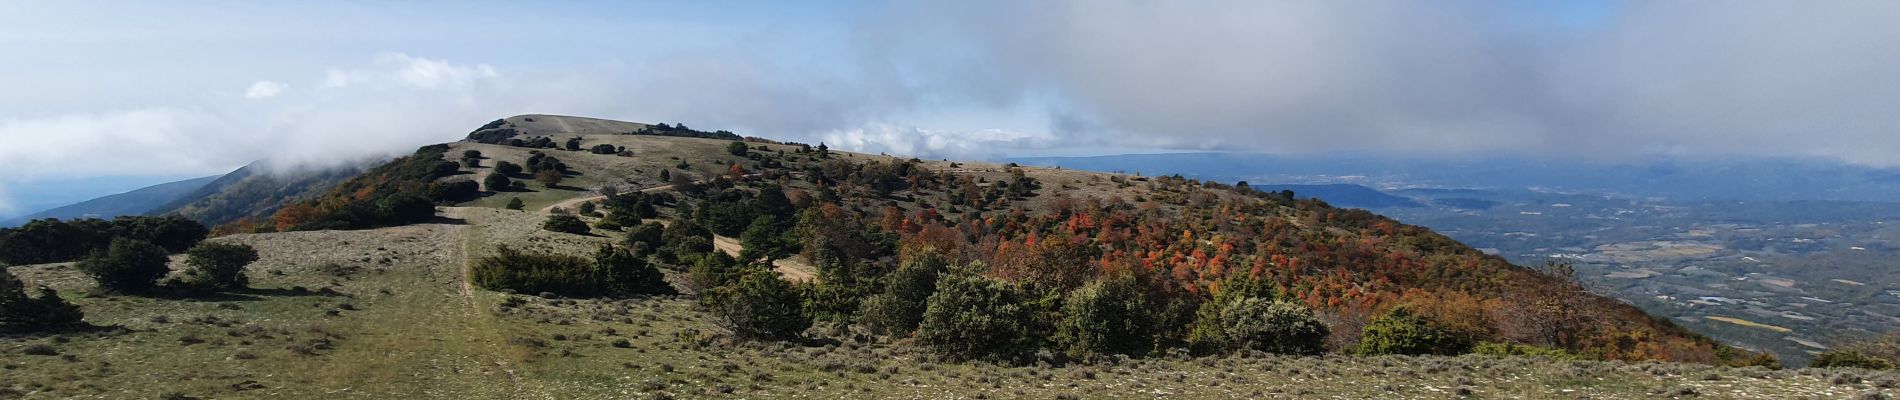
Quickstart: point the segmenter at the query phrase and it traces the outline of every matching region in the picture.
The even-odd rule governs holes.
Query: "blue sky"
[[[689,125],[868,151],[966,159],[1022,155],[1216,150],[1285,153],[1361,152],[1446,157],[1498,154],[1615,159],[1663,156],[1817,157],[1886,167],[1900,161],[1900,114],[1886,109],[1900,99],[1900,3],[1871,1],[1790,2],[1218,1],[1171,2],[1055,0],[1028,2],[237,2],[0,2],[0,89],[0,167],[0,218],[169,179],[217,174],[265,157],[286,165],[318,165],[372,157],[457,138],[487,120],[520,113],[553,113]]]

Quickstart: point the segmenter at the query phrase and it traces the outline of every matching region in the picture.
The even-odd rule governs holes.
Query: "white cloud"
[[[1123,145],[1282,152],[1366,151],[1390,154],[1464,155],[1505,153],[1610,158],[1629,157],[1654,147],[1701,155],[1827,156],[1865,164],[1900,165],[1900,114],[1885,109],[1900,100],[1900,39],[1900,24],[1891,23],[1900,2],[1733,2],[1653,1],[1604,4],[1600,16],[1580,17],[1533,2],[1247,1],[1164,2],[1072,0],[967,4],[905,3],[861,33],[879,61],[898,65],[910,81],[935,82],[974,99],[1010,99],[1050,92],[1067,111],[1051,116],[1059,135],[1097,138]]]
[[[228,125],[217,116],[198,110],[175,108],[143,108],[100,113],[71,114],[35,119],[11,119],[0,121],[0,142],[11,143],[0,147],[0,157],[12,171],[9,179],[26,180],[49,176],[148,175],[204,172],[209,169],[222,168],[233,161],[229,152],[233,146],[251,140]]]
[[[256,81],[245,92],[245,99],[272,98],[272,102],[238,101],[211,96],[193,100],[193,107],[160,106],[0,120],[0,142],[19,145],[0,146],[0,157],[11,171],[8,180],[21,181],[66,176],[141,175],[173,175],[223,172],[259,159],[272,159],[280,166],[319,165],[357,161],[366,157],[403,153],[420,145],[454,140],[481,122],[521,112],[524,91],[504,84],[495,68],[484,65],[465,65],[389,52],[362,66],[333,68],[316,82],[343,83],[338,85],[310,84],[322,90],[286,91],[290,84],[271,81]]]
[[[496,69],[486,64],[464,65],[453,64],[447,61],[413,57],[402,53],[391,52],[379,55],[372,62],[372,68],[347,70],[333,68],[327,72],[323,86],[327,88],[338,88],[356,85],[394,84],[416,88],[429,89],[452,87],[462,87],[497,78],[501,76]]]
[[[925,158],[972,159],[991,159],[1003,156],[1002,151],[1009,150],[1047,148],[1056,144],[1054,137],[995,129],[954,132],[883,123],[867,123],[860,127],[832,131],[820,135],[824,143],[834,148],[860,152],[902,155]]]
[[[252,99],[258,99],[274,97],[282,93],[289,85],[270,81],[257,81],[248,87],[245,92],[244,97]]]

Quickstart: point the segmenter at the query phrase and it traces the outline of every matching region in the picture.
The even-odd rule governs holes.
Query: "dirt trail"
[[[471,254],[469,250],[469,244],[472,239],[471,229],[468,224],[454,225],[452,229],[459,234],[458,248],[460,263],[460,278],[459,287],[460,295],[472,314],[473,322],[484,326],[471,328],[487,328],[482,330],[485,335],[481,340],[490,344],[490,349],[500,345],[499,331],[493,327],[494,323],[476,300],[471,278]],[[505,374],[516,395],[515,398],[523,398],[524,388],[518,375],[509,365],[504,356],[495,355],[493,363]],[[447,218],[466,220],[463,207],[442,207],[442,215]]]
[[[607,197],[603,195],[595,195],[564,200],[555,204],[544,207],[538,211],[542,214],[552,214],[552,210],[558,207],[567,210],[573,210],[579,207],[580,204],[592,201],[604,200]],[[649,193],[671,189],[673,185],[669,184],[665,184],[639,190],[640,192]]]

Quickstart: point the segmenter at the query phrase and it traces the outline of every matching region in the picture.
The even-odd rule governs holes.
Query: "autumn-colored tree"
[[[311,205],[303,203],[296,203],[284,207],[278,211],[272,219],[273,226],[278,231],[290,231],[293,227],[321,219],[325,215],[322,211]]]
[[[548,188],[557,188],[563,179],[562,174],[552,169],[545,169],[534,173],[535,180]]]

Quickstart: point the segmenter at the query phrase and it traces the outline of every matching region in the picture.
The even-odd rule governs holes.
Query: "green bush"
[[[158,281],[168,273],[168,254],[164,248],[141,240],[121,238],[115,238],[105,251],[96,253],[92,256],[75,264],[76,268],[94,278],[102,291],[116,293],[136,293],[148,291],[154,287]]]
[[[1399,354],[1408,355],[1458,355],[1470,352],[1474,344],[1474,339],[1444,326],[1423,315],[1416,314],[1406,307],[1397,307],[1369,322],[1364,328],[1361,340],[1355,349],[1356,353],[1367,355]]]
[[[1471,350],[1471,354],[1475,354],[1504,357],[1508,356],[1523,357],[1542,357],[1561,360],[1586,360],[1586,358],[1560,349],[1521,344],[1492,342],[1478,342]]]
[[[186,282],[193,287],[211,290],[223,290],[245,288],[248,284],[248,279],[242,270],[249,264],[258,260],[258,253],[249,245],[206,242],[198,245],[187,251],[187,259]]]
[[[505,207],[510,210],[522,210],[525,206],[524,202],[520,198],[516,197],[511,199],[506,203]]]
[[[625,295],[654,295],[677,294],[676,290],[664,280],[664,274],[653,266],[646,262],[645,258],[625,247],[618,247],[610,245],[604,245],[597,248],[594,263],[595,268],[605,275],[604,289],[608,294]]]
[[[1101,277],[1069,293],[1064,300],[1061,319],[1057,323],[1055,340],[1064,351],[1075,358],[1094,354],[1144,354],[1152,350],[1154,342],[1154,325],[1153,306],[1145,290],[1131,276]]]
[[[551,215],[544,223],[542,228],[549,231],[576,234],[587,234],[591,232],[591,228],[577,217],[570,215]]]
[[[688,271],[688,283],[696,291],[704,291],[726,285],[736,279],[742,272],[735,260],[722,252],[702,253],[695,259]]]
[[[534,254],[521,252],[505,246],[499,246],[495,255],[481,258],[471,266],[470,277],[475,284],[493,290],[511,290],[518,293],[538,294],[544,292],[566,296],[581,297],[674,294],[672,287],[664,282],[662,273],[625,248],[604,245],[598,248],[593,260],[562,254]]]
[[[947,270],[948,264],[944,259],[933,254],[908,259],[889,275],[884,291],[866,299],[860,307],[859,322],[875,333],[887,335],[908,334],[917,328],[923,317],[929,298],[935,291],[939,276]]]
[[[919,343],[938,353],[954,359],[991,359],[1023,362],[1039,350],[1046,335],[1038,321],[1039,311],[1016,287],[973,275],[957,274],[940,277],[934,294],[929,297],[917,336]]]
[[[23,265],[77,260],[107,248],[115,238],[137,239],[157,245],[169,252],[180,252],[198,243],[207,235],[208,229],[197,222],[177,216],[154,217],[138,216],[120,216],[110,220],[94,219],[36,219],[14,228],[0,228],[0,263]]]
[[[1810,362],[1809,367],[1814,368],[1857,368],[1873,370],[1883,370],[1895,368],[1891,361],[1857,351],[1837,349],[1832,349],[1822,353]]]
[[[726,150],[731,154],[737,156],[746,156],[748,152],[748,147],[744,142],[738,141],[734,141],[727,144]]]
[[[1227,325],[1222,318],[1222,314],[1231,304],[1248,298],[1277,299],[1277,293],[1264,282],[1244,277],[1232,277],[1221,282],[1215,290],[1213,298],[1199,304],[1186,339],[1191,348],[1198,353],[1209,354],[1231,351],[1236,348],[1226,332]]]
[[[713,251],[711,239],[713,233],[689,219],[679,219],[664,228],[661,238],[662,245],[655,254],[662,259],[670,262],[677,261],[689,255],[705,253]]]
[[[1227,303],[1220,311],[1221,334],[1227,351],[1255,350],[1279,354],[1304,355],[1316,355],[1324,352],[1324,342],[1329,332],[1307,307],[1292,302],[1251,297]]]
[[[743,273],[728,285],[718,287],[703,295],[702,299],[716,315],[720,324],[739,337],[761,339],[793,339],[811,326],[812,322],[800,309],[801,300],[794,288],[774,271],[753,269]]]
[[[518,293],[535,294],[545,292],[571,296],[591,296],[598,293],[600,277],[587,259],[563,254],[544,254],[526,253],[504,246],[498,246],[495,255],[480,258],[470,267],[470,278],[476,285],[493,290],[511,290]]]
[[[50,331],[78,325],[84,317],[79,308],[64,301],[51,289],[41,286],[37,297],[30,296],[23,282],[6,270],[4,265],[0,265],[0,333],[25,333]]]
[[[498,192],[512,189],[513,182],[509,177],[504,174],[498,172],[490,174],[483,179],[483,185],[490,191]]]
[[[872,285],[864,284],[814,281],[798,285],[803,301],[802,308],[806,314],[815,320],[838,323],[851,323],[859,318],[859,309],[873,293],[870,289]]]
[[[521,173],[523,169],[522,166],[506,161],[500,161],[495,164],[493,174],[490,175],[503,175],[504,177],[511,176],[516,176]]]
[[[662,237],[665,227],[661,224],[654,222],[648,222],[635,225],[630,225],[626,231],[626,243],[630,246],[637,244],[643,244],[649,249],[658,249],[662,244]]]

